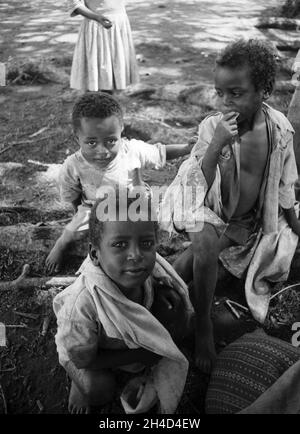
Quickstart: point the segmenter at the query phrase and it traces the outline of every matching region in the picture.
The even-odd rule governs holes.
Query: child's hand
[[[97,23],[98,21],[104,28],[108,29],[112,27],[112,22],[108,19],[101,15],[99,15],[97,19]]]
[[[152,314],[164,325],[170,321],[174,319],[174,313],[178,312],[178,309],[182,308],[182,300],[180,295],[173,289],[164,285],[158,284],[155,288],[155,294],[154,299],[151,310]]]
[[[162,305],[164,305],[167,310],[175,310],[179,307],[182,302],[180,295],[173,289],[168,288],[167,290],[162,290],[161,298],[160,302],[161,300]]]
[[[237,121],[238,113],[234,112],[230,112],[225,114],[224,114],[223,118],[218,122],[212,141],[213,143],[222,149],[225,146],[232,140],[234,136],[238,135],[238,128]]]

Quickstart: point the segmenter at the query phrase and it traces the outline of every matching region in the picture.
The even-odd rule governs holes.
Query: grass
[[[66,80],[66,74],[62,70],[58,70],[56,66],[43,59],[39,60],[26,62],[19,62],[15,61],[8,65],[7,73],[6,77],[8,84],[20,85],[37,84],[61,83]]]

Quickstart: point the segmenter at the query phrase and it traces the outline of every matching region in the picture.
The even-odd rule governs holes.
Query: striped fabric
[[[269,336],[260,330],[245,335],[236,341],[227,346],[219,355],[211,377],[206,398],[206,414],[228,414],[237,413],[252,403],[263,393],[291,366],[300,359],[300,350],[294,347],[290,344],[281,340]]]

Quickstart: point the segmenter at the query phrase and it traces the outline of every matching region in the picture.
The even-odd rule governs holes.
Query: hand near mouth
[[[225,146],[232,141],[234,137],[238,135],[238,131],[237,118],[239,115],[239,113],[232,111],[223,114],[222,118],[217,125],[214,134],[212,142],[221,150]]]

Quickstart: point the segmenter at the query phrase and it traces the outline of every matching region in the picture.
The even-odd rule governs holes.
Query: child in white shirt
[[[58,272],[63,259],[64,252],[69,245],[76,237],[76,232],[86,230],[90,213],[90,209],[96,199],[96,191],[103,186],[108,185],[128,187],[141,184],[141,169],[148,168],[159,168],[163,167],[167,159],[177,158],[190,152],[193,144],[179,145],[165,145],[159,144],[153,145],[137,140],[127,140],[120,138],[123,130],[123,116],[121,107],[117,100],[107,93],[89,92],[79,98],[75,104],[72,115],[73,128],[75,137],[81,149],[67,158],[62,167],[59,179],[61,197],[65,201],[72,204],[75,214],[70,224],[67,225],[63,233],[56,242],[46,260],[46,268],[49,273]]]

